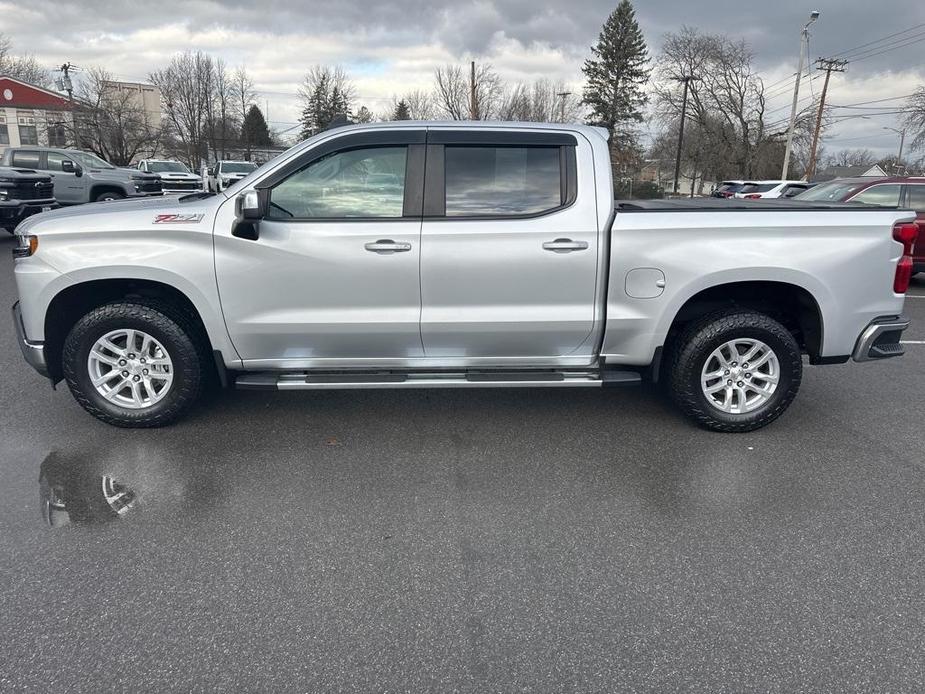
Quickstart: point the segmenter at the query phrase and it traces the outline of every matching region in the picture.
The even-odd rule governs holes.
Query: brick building
[[[9,146],[29,145],[56,146],[66,146],[68,142],[67,134],[73,121],[73,103],[63,96],[47,89],[7,76],[0,76],[0,154]]]

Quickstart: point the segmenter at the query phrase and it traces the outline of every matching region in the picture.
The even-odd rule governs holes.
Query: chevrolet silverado
[[[577,125],[404,122],[345,127],[319,133],[220,192],[132,201],[44,212],[20,224],[14,271],[20,298],[12,310],[25,360],[55,383],[64,379],[80,405],[104,422],[127,427],[159,426],[178,419],[193,404],[207,381],[248,389],[476,387],[603,387],[650,380],[662,382],[686,416],[712,430],[739,432],[763,427],[783,413],[797,394],[804,365],[862,362],[902,355],[903,310],[917,228],[911,211],[826,202],[718,200],[615,201],[606,131]]]

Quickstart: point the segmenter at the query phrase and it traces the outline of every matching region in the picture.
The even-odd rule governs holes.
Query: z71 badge
[[[204,214],[158,214],[154,219],[153,224],[170,224],[193,223],[199,223],[203,218]]]

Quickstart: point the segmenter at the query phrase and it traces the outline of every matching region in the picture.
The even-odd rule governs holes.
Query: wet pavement
[[[617,390],[356,391],[301,393],[226,392],[212,397],[187,420],[166,430],[128,431],[108,427],[82,412],[64,387],[54,391],[22,362],[9,321],[0,322],[0,689],[106,690],[497,691],[920,691],[925,677],[925,406],[925,345],[909,345],[906,358],[883,363],[807,369],[801,394],[789,412],[770,428],[748,435],[718,435],[693,428],[648,387]],[[906,302],[914,323],[906,338],[925,342],[924,298]],[[0,240],[0,291],[13,302],[8,240]],[[911,293],[925,297],[925,282],[916,281]]]

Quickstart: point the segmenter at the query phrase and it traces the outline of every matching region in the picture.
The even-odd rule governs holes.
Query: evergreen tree
[[[622,0],[605,22],[596,45],[591,48],[592,57],[586,60],[583,69],[587,81],[583,93],[583,101],[591,110],[588,123],[604,127],[610,132],[611,153],[617,160],[636,149],[636,137],[633,126],[643,120],[642,110],[648,99],[643,89],[649,75],[647,48],[643,35],[636,20],[634,10],[629,0]]]
[[[404,99],[401,99],[396,105],[391,117],[392,121],[411,120],[410,110],[408,105]]]
[[[272,140],[267,123],[261,110],[255,105],[251,105],[246,114],[242,127],[242,138],[248,151],[252,147],[267,147],[272,144]]]

